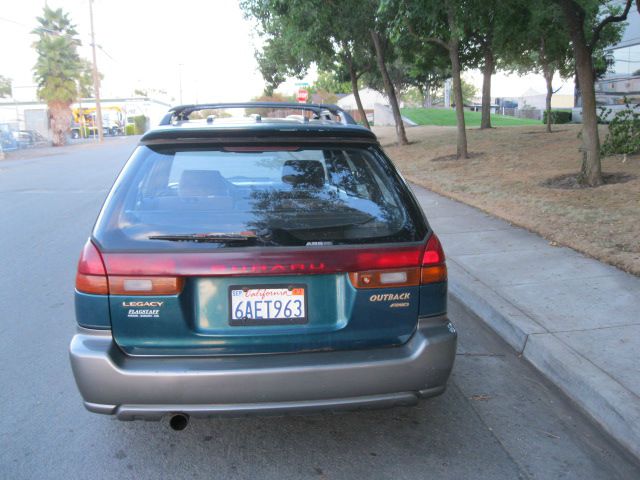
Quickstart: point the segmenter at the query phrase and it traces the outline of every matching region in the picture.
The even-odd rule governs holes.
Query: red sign
[[[306,103],[308,98],[308,92],[306,89],[302,88],[298,89],[297,98],[298,103]]]

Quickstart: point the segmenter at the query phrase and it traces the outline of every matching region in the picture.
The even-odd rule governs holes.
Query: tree
[[[0,98],[3,98],[12,96],[12,82],[10,78],[0,75]]]
[[[575,61],[576,74],[582,98],[582,110],[583,124],[581,136],[583,157],[579,180],[583,184],[594,187],[603,184],[600,151],[600,142],[598,132],[598,120],[595,93],[595,84],[596,74],[594,66],[594,53],[602,37],[607,34],[611,40],[615,37],[616,30],[614,24],[625,21],[632,4],[632,0],[626,0],[622,11],[613,7],[609,1],[595,0],[552,0],[559,5],[568,29],[572,44]]]
[[[52,9],[45,4],[42,16],[37,18],[39,26],[32,32],[39,37],[34,44],[38,57],[34,70],[34,77],[38,86],[38,96],[48,104],[51,117],[51,127],[53,134],[53,146],[63,145],[66,141],[66,134],[70,128],[72,115],[70,106],[78,97],[78,84],[82,71],[82,63],[76,49],[81,43],[75,38],[77,32],[68,15],[60,9]]]
[[[271,95],[277,86],[288,77],[303,77],[311,63],[315,63],[323,70],[339,72],[348,75],[356,102],[365,126],[369,127],[358,91],[358,81],[363,73],[371,68],[372,58],[370,52],[368,32],[363,22],[358,22],[353,18],[356,13],[349,2],[326,2],[319,0],[294,0],[287,2],[276,0],[242,0],[241,6],[246,16],[254,18],[259,24],[259,33],[266,38],[262,51],[256,54],[260,70],[267,84],[264,94]],[[364,3],[369,7],[370,1]]]
[[[461,49],[467,39],[464,32],[465,20],[465,6],[463,1],[459,0],[385,0],[384,7],[391,12],[395,12],[395,17],[393,21],[396,38],[402,35],[414,35],[418,41],[432,43],[444,49],[449,57],[456,109],[457,137],[457,158],[468,158],[468,153],[464,113],[464,106],[461,77]]]
[[[256,58],[259,69],[266,84],[264,93],[268,96],[273,95],[275,89],[289,77],[297,77],[302,78],[306,73],[311,60],[308,59],[308,54],[301,45],[294,49],[290,48],[296,40],[291,38],[292,34],[290,31],[286,34],[279,34],[275,32],[271,33],[272,37],[267,39],[261,51],[256,52]],[[277,26],[280,31],[286,30],[281,26]]]
[[[495,0],[465,0],[463,4],[464,18],[462,22],[465,32],[466,40],[461,51],[462,63],[468,67],[474,67],[479,69],[483,76],[481,100],[482,105],[480,129],[486,129],[491,128],[491,84],[492,76],[502,62],[502,58],[509,52],[516,50],[518,55],[522,52],[514,45],[513,38],[526,29],[527,12],[519,7],[520,0],[512,0],[507,2]]]
[[[420,103],[423,107],[428,108],[432,107],[434,93],[444,85],[444,81],[451,76],[449,59],[444,49],[432,43],[423,41],[414,35],[394,35],[392,39],[399,54],[400,64],[396,61],[393,65],[394,75],[402,74],[402,78],[394,80],[398,87],[403,86],[402,93],[406,94],[409,89],[417,89],[422,99]]]
[[[508,69],[523,74],[532,72],[540,74],[544,77],[546,85],[546,105],[547,133],[552,131],[551,99],[554,93],[553,84],[553,77],[558,72],[563,79],[572,76],[575,71],[571,41],[563,19],[556,6],[546,0],[517,0],[518,9],[522,16],[522,22],[516,29],[512,29],[510,35],[510,45],[514,48],[502,50],[502,65]]]
[[[261,34],[267,37],[264,48],[258,56],[261,71],[268,84],[274,85],[288,76],[298,76],[314,61],[320,68],[334,71],[338,69],[348,72],[356,102],[365,126],[369,127],[358,91],[358,81],[364,72],[371,71],[377,65],[394,113],[399,144],[408,144],[394,88],[386,67],[394,52],[387,35],[386,22],[378,16],[379,0],[363,0],[356,2],[327,2],[323,0],[242,0],[241,7],[247,15],[259,21]]]
[[[402,117],[400,111],[395,88],[388,71],[385,58],[388,54],[389,44],[389,39],[381,34],[375,27],[369,31],[374,47],[378,68],[381,74],[384,85],[391,107],[396,127],[397,141],[399,145],[405,145],[409,143],[406,134]]]
[[[267,85],[264,93],[268,96],[273,95],[274,90],[288,77],[302,78],[312,63],[316,63],[322,70],[335,71],[339,70],[348,72],[357,85],[359,66],[354,58],[363,58],[358,54],[354,56],[354,50],[361,45],[353,42],[345,29],[344,15],[337,15],[342,7],[342,2],[329,4],[315,0],[295,0],[288,2],[276,0],[243,0],[240,4],[247,18],[252,18],[257,21],[260,35],[266,38],[262,50],[256,53],[260,71]],[[364,117],[359,96],[355,90],[356,100]],[[310,10],[314,12],[314,16],[309,15]],[[343,33],[346,39],[342,42]]]

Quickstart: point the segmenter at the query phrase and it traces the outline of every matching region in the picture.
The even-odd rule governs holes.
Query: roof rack
[[[328,104],[311,104],[278,102],[247,102],[243,103],[222,103],[200,104],[193,104],[177,106],[170,109],[158,125],[170,125],[176,121],[186,121],[191,113],[196,111],[220,109],[261,108],[292,110],[310,111],[314,113],[314,119],[318,119],[332,121],[346,125],[356,125],[355,120],[345,111],[336,105]],[[334,117],[338,117],[339,121],[335,121]]]

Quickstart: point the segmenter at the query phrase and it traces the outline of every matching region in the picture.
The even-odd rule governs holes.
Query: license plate
[[[303,324],[307,322],[306,286],[302,285],[271,285],[267,286],[229,286],[230,325],[263,325],[286,324]]]

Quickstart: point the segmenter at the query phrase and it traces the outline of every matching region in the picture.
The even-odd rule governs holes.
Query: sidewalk
[[[541,237],[461,203],[443,197],[416,185],[411,186],[444,248],[449,269],[449,293],[483,320],[569,397],[604,429],[635,456],[640,459],[640,279],[564,247],[554,247]]]

